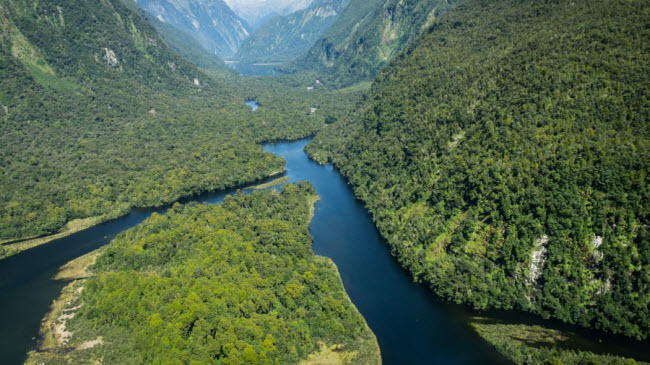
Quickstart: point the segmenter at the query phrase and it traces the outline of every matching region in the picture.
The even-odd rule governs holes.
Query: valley
[[[0,4],[0,287],[0,363],[57,364],[273,364],[476,364],[629,364],[650,362],[650,243],[649,126],[650,3],[645,0],[616,1],[414,0],[190,0],[46,0],[34,2],[7,0]]]

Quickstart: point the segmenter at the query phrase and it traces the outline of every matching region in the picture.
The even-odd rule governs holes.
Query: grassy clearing
[[[471,324],[481,337],[492,345],[501,353],[516,364],[645,364],[631,359],[612,355],[598,354],[580,349],[580,340],[578,335],[536,325],[516,324],[505,323],[492,319],[480,317],[472,317]]]
[[[61,267],[53,279],[58,280],[73,280],[86,279],[92,275],[87,269],[94,264],[96,260],[104,251],[104,247],[101,248],[96,250],[71,261]]]
[[[251,187],[251,189],[257,190],[261,190],[281,185],[287,182],[288,182],[289,178],[288,176],[284,176],[262,184],[256,185]]]
[[[320,343],[320,351],[313,353],[315,354],[310,355],[308,359],[300,363],[302,365],[339,365],[350,364],[356,356],[358,352],[351,352],[345,351],[345,347],[341,345],[328,346],[324,343]]]

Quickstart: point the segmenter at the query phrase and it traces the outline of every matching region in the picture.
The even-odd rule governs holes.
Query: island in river
[[[381,362],[376,339],[346,294],[335,266],[329,259],[313,255],[308,227],[317,197],[310,183],[286,184],[282,189],[228,197],[220,205],[177,204],[164,215],[154,214],[139,226],[121,234],[99,253],[68,265],[82,269],[80,279],[68,284],[42,327],[43,340],[40,350],[31,353],[27,363],[66,361],[74,363],[93,363],[99,360],[106,363],[208,363],[217,361],[223,364],[260,363],[341,363],[373,364]]]

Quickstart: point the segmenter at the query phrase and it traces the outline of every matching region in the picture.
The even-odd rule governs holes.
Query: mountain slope
[[[363,80],[369,80],[413,40],[440,14],[449,8],[456,1],[440,0],[352,0],[341,16],[304,56],[300,57],[287,68],[287,71],[316,70],[321,74],[323,79],[339,86],[345,86]]]
[[[134,0],[121,0],[131,11],[139,14],[149,22],[156,30],[161,38],[169,48],[191,62],[196,66],[205,70],[224,72],[230,70],[219,57],[209,52],[195,40],[192,36],[169,24],[160,21],[156,17],[140,7]]]
[[[169,24],[159,21],[156,17],[148,16],[148,19],[156,29],[161,37],[170,48],[186,59],[190,61],[199,68],[218,71],[230,72],[230,70],[220,58],[215,55],[210,53],[204,48],[190,35]]]
[[[647,338],[650,333],[650,147],[648,84],[650,77],[650,3],[646,1],[486,1],[472,0],[446,13],[411,47],[378,76],[368,103],[357,117],[325,129],[309,147],[309,152],[319,161],[333,160],[354,186],[357,195],[364,200],[401,263],[442,297],[481,308],[519,309],[638,338]]]
[[[169,24],[194,37],[206,50],[223,58],[231,56],[235,54],[240,45],[241,41],[249,35],[248,26],[221,0],[137,0],[138,5],[154,16],[160,21]]]
[[[260,27],[248,38],[242,44],[234,59],[244,63],[279,62],[286,62],[292,60],[306,52],[314,43],[335,21],[351,0],[315,0],[309,7],[286,16],[273,18]]]

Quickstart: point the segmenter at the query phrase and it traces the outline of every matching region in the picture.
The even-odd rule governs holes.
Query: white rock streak
[[[537,239],[535,243],[535,247],[532,254],[531,264],[529,270],[529,275],[528,282],[534,284],[536,283],[541,276],[544,267],[546,263],[547,257],[547,248],[549,239],[547,235],[543,235],[543,236]]]

